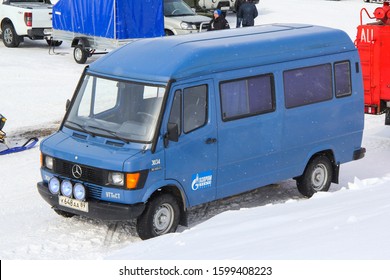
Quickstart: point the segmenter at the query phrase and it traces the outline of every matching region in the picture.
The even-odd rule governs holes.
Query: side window
[[[295,107],[319,102],[331,99],[333,95],[332,84],[332,73],[331,64],[324,64],[315,66],[296,69],[286,71],[283,73],[284,83],[285,104],[287,108],[291,108]]]
[[[190,132],[206,124],[207,120],[207,85],[201,85],[199,86],[191,87],[183,89],[183,129],[184,133]]]
[[[335,87],[335,91],[336,97],[340,97],[347,96],[352,94],[351,79],[351,75],[350,62],[348,61],[344,61],[342,62],[338,62],[334,64],[334,71]]]
[[[180,136],[181,132],[181,111],[182,97],[181,90],[177,90],[175,93],[174,99],[169,119],[169,123],[173,123],[178,125],[178,131]]]
[[[274,80],[271,74],[264,75],[232,81],[222,82],[220,85],[220,90],[222,113],[222,119],[225,121],[251,116],[273,111],[275,110],[274,93]]]

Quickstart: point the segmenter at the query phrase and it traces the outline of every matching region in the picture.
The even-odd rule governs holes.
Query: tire
[[[61,45],[62,43],[62,41],[53,40],[49,39],[46,39],[47,44],[50,46],[57,47]]]
[[[307,197],[311,197],[314,193],[322,191],[324,192],[328,191],[332,180],[333,174],[333,169],[332,164],[328,157],[324,155],[319,155],[312,159],[308,164],[302,176],[297,179],[297,185],[299,192],[303,195]]]
[[[2,33],[3,41],[5,46],[9,48],[13,48],[18,47],[20,43],[20,39],[15,30],[12,24],[8,23],[7,23],[3,25]]]
[[[174,34],[171,30],[165,29],[164,32],[165,32],[165,36],[173,36]]]
[[[76,215],[73,214],[68,212],[66,212],[58,209],[54,209],[55,212],[59,215],[66,218],[70,218]]]
[[[390,125],[390,108],[386,108],[385,115],[385,125]]]
[[[74,60],[79,64],[85,64],[89,56],[89,52],[81,45],[77,45],[74,49],[73,56],[74,56]]]
[[[148,202],[145,210],[142,214],[137,220],[137,232],[140,238],[143,240],[163,235],[168,233],[175,232],[179,223],[180,217],[180,210],[178,202],[175,197],[169,194],[165,193],[157,196],[153,198]]]

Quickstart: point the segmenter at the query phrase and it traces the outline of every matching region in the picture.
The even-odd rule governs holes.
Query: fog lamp
[[[54,177],[52,177],[49,182],[49,183],[48,187],[50,192],[55,195],[59,193],[60,187],[60,182],[58,178]]]
[[[85,185],[79,184],[81,183],[76,183],[73,188],[73,194],[74,198],[80,200],[84,200],[86,196],[86,190],[84,186]]]
[[[70,181],[66,180],[62,181],[61,185],[60,189],[61,187],[61,194],[67,197],[71,197],[72,193],[72,183]]]

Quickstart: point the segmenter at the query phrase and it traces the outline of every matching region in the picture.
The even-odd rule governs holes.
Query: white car
[[[13,48],[18,47],[21,42],[23,42],[26,36],[32,40],[38,40],[45,39],[49,45],[59,46],[62,42],[58,41],[52,41],[50,38],[52,30],[52,5],[50,0],[3,0],[0,3],[0,21],[1,33],[4,44],[7,47]]]
[[[181,35],[185,34],[196,33],[206,31],[211,18],[204,16],[196,14],[183,0],[164,0],[164,25],[165,35]]]

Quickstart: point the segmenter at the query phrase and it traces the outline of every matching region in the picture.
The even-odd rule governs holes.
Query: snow
[[[384,116],[366,115],[363,145],[368,150],[364,159],[341,165],[339,185],[332,184],[330,192],[316,194],[310,199],[303,198],[296,189],[295,181],[288,180],[241,195],[200,206],[190,211],[190,227],[180,227],[178,232],[142,242],[137,236],[132,223],[107,223],[80,218],[66,219],[55,214],[37,192],[36,184],[40,179],[39,149],[35,148],[22,153],[0,156],[0,216],[1,222],[0,259],[5,260],[202,260],[390,260],[390,172],[389,168],[390,148],[390,127],[384,125]],[[75,63],[68,42],[51,53],[45,41],[27,41],[18,48],[8,49],[0,42],[0,112],[8,119],[4,129],[10,137],[26,132],[57,127],[65,111],[66,100],[71,98],[84,67]],[[256,24],[291,22],[308,23],[333,27],[345,30],[354,41],[360,20],[360,11],[364,6],[371,14],[379,5],[358,0],[327,1],[323,0],[294,0],[284,1],[262,0],[258,3],[259,15]],[[230,26],[235,26],[235,14],[228,14]],[[93,62],[98,56],[88,60]]]

